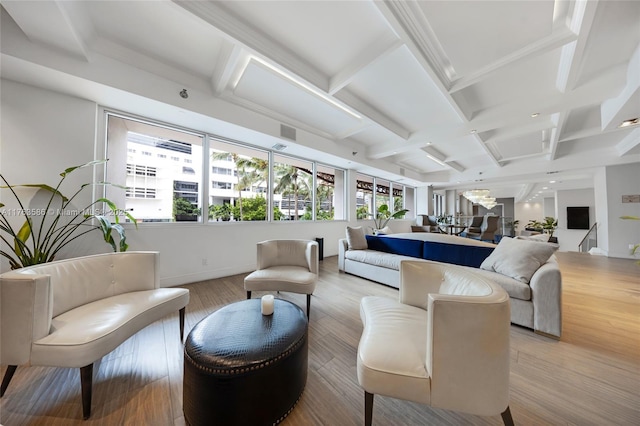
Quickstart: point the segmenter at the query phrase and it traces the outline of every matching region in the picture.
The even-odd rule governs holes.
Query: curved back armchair
[[[319,262],[318,244],[316,241],[293,239],[266,240],[257,244],[257,270],[248,275],[244,281],[244,287],[247,293],[247,299],[251,298],[252,291],[285,291],[307,295],[307,316],[309,316],[311,299],[318,278]]]
[[[157,252],[118,252],[75,258],[26,267],[0,275],[0,361],[7,366],[0,389],[0,397],[4,394],[19,364],[74,368],[80,368],[83,418],[89,418],[91,410],[93,363],[107,354],[144,327],[174,312],[179,312],[180,332],[181,340],[183,336],[185,308],[189,301],[189,290],[180,288],[160,288]]]
[[[362,299],[360,312],[364,327],[357,354],[357,378],[365,393],[365,425],[371,425],[374,394],[412,401],[444,409],[485,416],[501,415],[505,424],[513,424],[509,408],[509,359],[510,307],[508,294],[498,285],[480,276],[454,265],[417,261],[402,261],[401,268],[399,300],[370,296]]]

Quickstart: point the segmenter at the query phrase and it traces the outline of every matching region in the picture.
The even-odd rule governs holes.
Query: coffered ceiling
[[[640,1],[416,1],[2,1],[2,77],[88,98],[107,106],[183,124],[224,132],[226,122],[231,136],[269,147],[280,138],[280,123],[296,129],[296,140],[284,139],[288,152],[419,186],[432,185],[437,189],[488,187],[494,196],[524,200],[541,191],[591,187],[595,167],[640,161],[640,126],[619,127],[624,120],[640,117]],[[176,96],[183,87],[191,94],[187,101]]]

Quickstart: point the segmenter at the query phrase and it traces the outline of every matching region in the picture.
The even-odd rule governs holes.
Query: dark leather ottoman
[[[249,299],[226,306],[206,317],[194,327],[187,337],[184,352],[183,408],[186,423],[192,426],[207,425],[270,425],[279,423],[291,412],[303,392],[306,383],[308,359],[307,319],[305,313],[296,305],[280,299],[274,300],[274,315],[262,316],[260,299]]]

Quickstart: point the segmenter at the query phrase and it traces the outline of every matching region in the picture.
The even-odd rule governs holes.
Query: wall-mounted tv
[[[589,223],[589,206],[585,207],[567,207],[567,229],[584,229],[588,230],[590,228]]]

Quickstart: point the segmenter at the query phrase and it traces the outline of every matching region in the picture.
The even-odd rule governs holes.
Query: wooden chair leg
[[[508,405],[505,411],[501,413],[502,418],[505,426],[515,426],[510,410],[509,406]]]
[[[17,368],[17,365],[8,365],[3,378],[2,383],[0,387],[0,396],[1,398],[4,394]]]
[[[371,426],[372,424],[372,416],[373,406],[374,394],[369,393],[365,391],[365,426]]]
[[[251,297],[252,292],[250,291],[246,291],[247,299],[250,299]]]
[[[91,411],[92,387],[93,363],[84,367],[80,367],[82,400],[83,416],[84,420],[86,420],[90,417]]]
[[[307,294],[307,314],[308,320],[310,317],[310,311],[311,299],[311,295],[309,294]]]
[[[179,317],[180,337],[180,341],[183,342],[184,340],[184,332],[185,312],[185,307],[184,307],[179,310]]]

